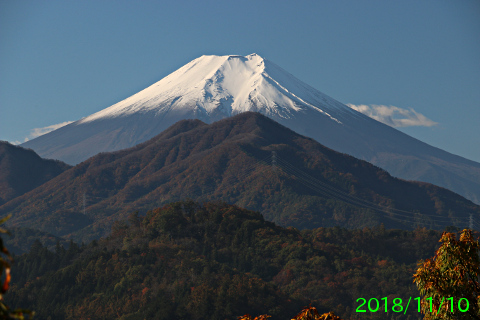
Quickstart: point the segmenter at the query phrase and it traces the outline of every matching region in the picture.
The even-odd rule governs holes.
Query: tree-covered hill
[[[413,231],[386,230],[382,227],[349,230],[337,227],[298,231],[293,228],[284,228],[264,220],[261,214],[223,203],[198,203],[190,201],[172,203],[151,211],[143,218],[131,213],[127,221],[115,223],[109,237],[81,246],[73,244],[67,249],[58,246],[52,253],[36,241],[29,253],[16,258],[11,286],[6,302],[13,308],[19,306],[35,310],[38,319],[230,319],[246,314],[270,314],[276,319],[290,319],[303,307],[310,303],[322,312],[333,311],[344,319],[421,319],[420,314],[412,307],[406,315],[384,311],[384,306],[376,313],[357,313],[358,298],[402,298],[417,297],[418,293],[411,280],[418,259],[430,257],[438,245],[440,232],[417,229]]]
[[[44,159],[39,156],[32,150],[13,145],[5,141],[0,141],[0,205],[37,187],[60,174],[71,167],[61,161]]]
[[[449,225],[467,226],[470,214],[480,214],[480,207],[450,191],[427,183],[409,182],[394,178],[384,171],[368,163],[329,149],[311,139],[304,137],[257,113],[244,113],[207,125],[197,120],[187,120],[179,122],[156,137],[133,148],[111,153],[100,154],[70,169],[36,189],[1,206],[0,214],[13,214],[10,224],[14,226],[34,226],[43,231],[85,242],[107,235],[114,221],[126,218],[130,212],[139,211],[142,215],[169,202],[190,198],[199,201],[223,201],[261,212],[266,219],[283,226],[293,226],[300,229],[333,226],[352,228],[371,227],[382,223],[388,228],[414,229],[417,225],[440,230]]]
[[[56,247],[58,243],[63,246],[69,247],[69,242],[62,238],[57,237],[53,235],[36,229],[30,228],[8,228],[9,234],[3,236],[3,241],[5,245],[8,249],[11,254],[19,255],[28,252],[31,248],[34,242],[38,241],[44,246],[52,250]]]

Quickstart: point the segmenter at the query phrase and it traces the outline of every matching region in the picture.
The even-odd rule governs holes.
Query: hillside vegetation
[[[8,305],[25,307],[36,311],[38,319],[231,319],[247,314],[270,314],[275,319],[290,319],[310,303],[321,313],[332,311],[343,319],[408,319],[421,319],[420,315],[413,307],[405,316],[390,312],[356,313],[359,298],[401,298],[418,297],[418,292],[412,282],[417,260],[430,257],[437,247],[440,232],[417,229],[413,231],[387,230],[382,227],[349,230],[337,227],[298,231],[294,228],[284,228],[267,221],[257,212],[218,202],[200,204],[191,200],[169,204],[148,212],[144,218],[132,213],[126,221],[115,223],[109,237],[80,246],[72,243],[68,249],[58,246],[52,253],[37,241],[28,253],[16,258],[11,290],[6,298]]]
[[[5,141],[0,141],[0,205],[37,187],[72,167],[60,161],[43,159],[32,150],[13,145]]]
[[[336,226],[351,228],[371,227],[383,223],[385,227],[412,230],[419,226],[440,230],[451,225],[467,227],[470,214],[480,214],[480,207],[451,191],[426,183],[410,182],[394,178],[385,171],[371,164],[331,150],[313,140],[300,135],[266,117],[256,113],[244,113],[207,125],[198,120],[182,120],[154,138],[133,148],[111,153],[100,154],[81,163],[28,193],[0,206],[0,215],[13,214],[10,224],[16,227],[29,227],[34,224],[39,230],[58,236],[86,242],[106,236],[115,220],[126,219],[130,212],[138,211],[142,214],[171,202],[189,198],[199,201],[222,201],[260,212],[269,220],[283,226],[292,226],[300,229]]]

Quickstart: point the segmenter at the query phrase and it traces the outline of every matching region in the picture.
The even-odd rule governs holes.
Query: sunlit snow
[[[153,112],[160,114],[170,112],[176,112],[185,113],[192,110],[208,115],[218,113],[228,116],[247,111],[256,111],[268,115],[286,119],[294,117],[296,112],[301,112],[307,109],[315,110],[329,117],[339,124],[338,114],[352,111],[351,109],[304,83],[273,63],[255,54],[245,56],[237,56],[233,55],[225,56],[202,56],[192,61],[151,86],[128,98],[99,112],[80,120],[78,124],[105,118],[121,117],[136,113]]]

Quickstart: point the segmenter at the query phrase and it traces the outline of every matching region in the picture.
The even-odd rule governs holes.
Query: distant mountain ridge
[[[309,86],[275,64],[255,54],[245,56],[202,56],[192,61],[151,86],[130,97],[96,113],[47,134],[26,142],[22,146],[34,149],[41,157],[59,159],[71,164],[77,164],[98,153],[128,148],[152,138],[178,121],[185,119],[198,119],[209,123],[247,111],[259,112],[303,135],[313,138],[328,147],[370,162],[385,169],[393,175],[405,179],[429,182],[453,190],[480,205],[480,164],[433,147],[351,109],[345,105]]]
[[[21,147],[13,145],[5,141],[0,141],[0,205],[37,187],[72,167],[60,161],[43,159],[32,150],[28,150]]]
[[[208,125],[198,120],[182,120],[154,138],[132,148],[110,153],[102,153],[74,167],[36,189],[1,206],[0,214],[13,213],[12,226],[36,225],[40,230],[59,236],[69,236],[85,241],[106,235],[113,221],[126,217],[135,211],[145,212],[169,202],[189,198],[201,201],[221,200],[261,212],[265,218],[281,225],[308,228],[337,225],[354,228],[383,224],[389,228],[411,229],[418,226],[441,229],[448,225],[467,226],[469,214],[480,215],[480,207],[452,192],[430,184],[403,181],[392,177],[386,172],[368,163],[326,148],[312,139],[302,136],[258,113],[246,112]],[[83,199],[85,194],[87,201],[84,216]],[[276,154],[276,164],[271,158]]]

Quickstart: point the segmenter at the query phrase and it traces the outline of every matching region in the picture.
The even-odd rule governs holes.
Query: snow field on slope
[[[192,109],[197,108],[207,115],[219,111],[226,116],[248,111],[255,111],[270,115],[275,115],[285,118],[295,117],[295,113],[310,108],[326,115],[338,123],[337,115],[346,112],[351,113],[353,110],[302,82],[281,68],[256,54],[245,56],[202,56],[190,62],[154,84],[124,100],[79,121],[78,123],[85,123],[104,118],[112,118],[153,111],[158,115],[173,110]]]

